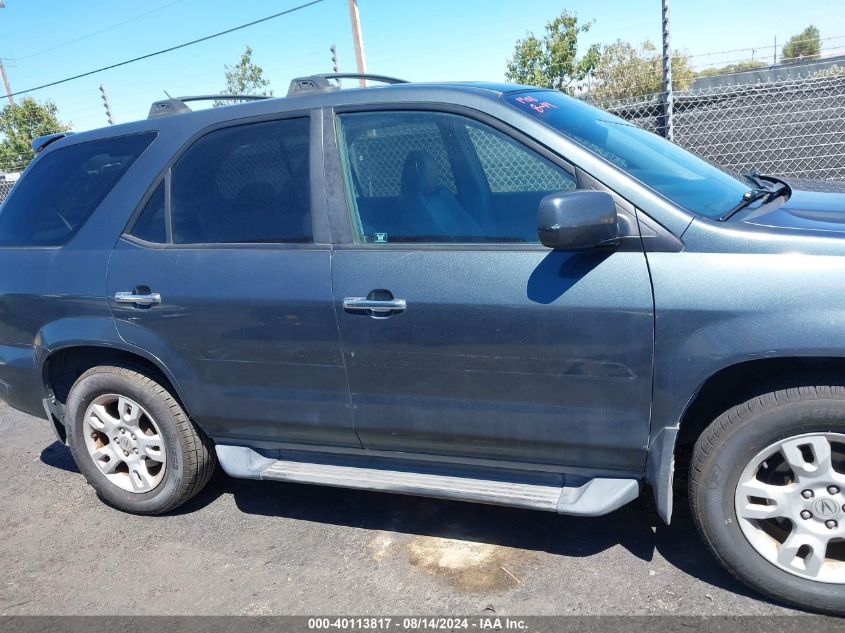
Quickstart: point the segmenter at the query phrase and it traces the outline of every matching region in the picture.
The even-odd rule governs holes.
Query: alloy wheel
[[[735,509],[740,528],[751,546],[770,563],[796,576],[825,583],[845,584],[845,435],[837,433],[811,433],[787,438],[769,445],[754,457],[740,476],[735,495]]]
[[[106,394],[98,397],[87,407],[83,423],[83,431],[89,456],[100,471],[111,483],[128,492],[137,493],[149,492],[161,483],[166,469],[166,451],[159,427],[154,419],[141,405],[126,396],[115,394]]]

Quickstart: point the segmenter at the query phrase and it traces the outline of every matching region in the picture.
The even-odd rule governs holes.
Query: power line
[[[61,84],[101,72],[130,64],[194,45],[203,42],[265,22],[281,16],[290,14],[325,1],[326,0],[313,0],[284,11],[206,36],[187,42],[117,63],[56,81],[12,93],[10,96],[16,96]]]
[[[71,40],[55,45],[43,50],[20,57],[15,57],[16,61],[20,61],[25,60],[42,55],[75,43],[85,40],[113,29],[130,23],[154,13],[161,11],[169,7],[184,1],[185,0],[174,0],[168,3],[151,10],[136,15],[125,20],[111,25]]]

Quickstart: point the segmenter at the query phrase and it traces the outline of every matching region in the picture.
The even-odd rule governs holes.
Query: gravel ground
[[[0,569],[0,614],[211,614],[310,615],[317,614],[612,615],[635,614],[712,615],[785,614],[792,611],[762,600],[735,581],[709,557],[693,526],[683,497],[677,500],[675,520],[670,528],[660,523],[648,496],[606,517],[586,519],[522,510],[284,483],[234,480],[219,471],[202,495],[174,513],[163,517],[139,517],[121,513],[102,504],[77,470],[67,448],[55,441],[47,423],[0,405]]]

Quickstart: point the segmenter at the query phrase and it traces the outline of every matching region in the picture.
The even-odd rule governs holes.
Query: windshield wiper
[[[724,222],[732,216],[756,201],[769,196],[774,192],[772,190],[764,189],[753,189],[744,193],[739,203],[718,218],[719,221]]]
[[[756,169],[749,172],[741,174],[742,176],[751,182],[757,189],[762,190],[766,190],[770,189],[770,182],[763,179],[763,178]]]
[[[756,186],[756,188],[748,191],[743,195],[739,203],[718,218],[719,221],[725,221],[738,212],[755,202],[764,198],[767,202],[774,199],[779,196],[791,193],[791,186],[785,181],[775,177],[761,175],[755,170],[742,175]]]
[[[771,191],[772,198],[787,193],[791,193],[791,187],[788,182],[780,178],[773,176],[761,174],[755,169],[742,175],[747,179],[758,189]]]
[[[785,194],[791,196],[792,188],[786,180],[773,176],[757,174],[757,177],[765,182],[769,182],[774,185],[770,199],[774,199],[774,198]]]

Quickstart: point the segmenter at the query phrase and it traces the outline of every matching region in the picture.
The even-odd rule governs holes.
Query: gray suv
[[[693,517],[714,555],[740,580],[777,600],[825,612],[845,611],[845,195],[803,190],[773,176],[730,174],[644,130],[558,92],[495,84],[411,84],[383,77],[384,86],[340,91],[327,74],[293,80],[289,96],[191,112],[184,97],[156,103],[145,120],[79,134],[42,137],[33,143],[38,154],[0,211],[0,396],[17,409],[48,419],[99,496],[114,507],[138,514],[167,513],[205,486],[217,462],[232,476],[415,494],[589,516],[607,514],[636,498],[648,484],[662,520],[671,520],[675,459],[682,454]]]

